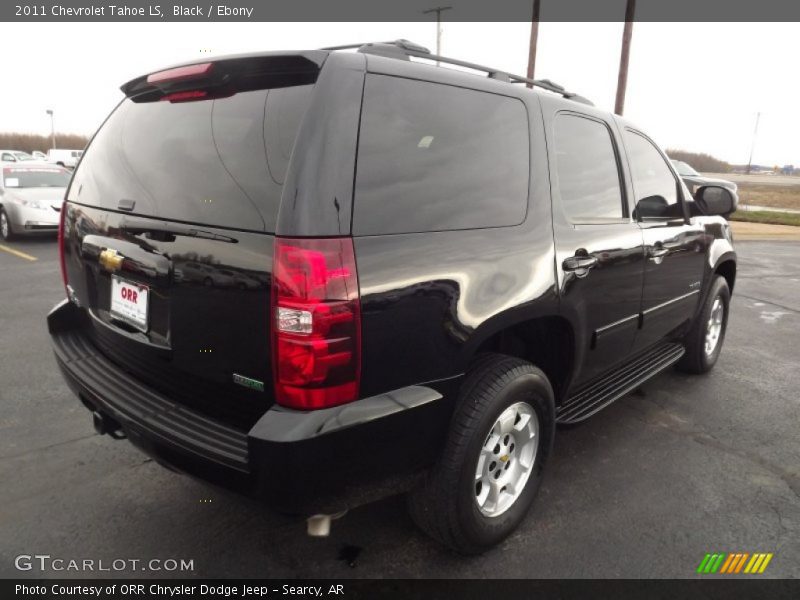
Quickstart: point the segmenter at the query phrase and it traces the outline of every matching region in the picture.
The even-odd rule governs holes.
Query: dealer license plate
[[[148,287],[135,283],[130,282],[116,276],[112,275],[110,311],[112,316],[125,322],[141,331],[146,332],[148,327],[148,311],[149,291]]]

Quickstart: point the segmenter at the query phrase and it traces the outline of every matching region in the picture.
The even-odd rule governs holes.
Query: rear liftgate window
[[[518,225],[524,220],[527,207],[529,168],[529,129],[526,109],[520,100],[500,95],[438,84],[379,75],[367,75],[358,154],[354,223],[354,235],[365,235],[467,229]]]
[[[94,139],[76,174],[69,200],[116,210],[121,200],[133,200],[135,213],[218,226],[274,232],[285,174],[300,123],[310,100],[313,84],[240,92],[229,97],[185,102],[154,101],[148,102],[123,101]]]

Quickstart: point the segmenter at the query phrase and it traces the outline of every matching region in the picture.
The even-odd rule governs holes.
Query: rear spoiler
[[[302,52],[282,52],[228,56],[202,62],[185,63],[135,78],[121,86],[121,92],[136,102],[146,102],[160,100],[183,101],[229,96],[239,92],[270,88],[294,86],[314,83],[329,52],[315,50]]]

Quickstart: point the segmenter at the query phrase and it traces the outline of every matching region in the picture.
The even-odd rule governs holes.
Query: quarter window
[[[556,172],[560,198],[563,209],[570,220],[576,223],[592,223],[617,222],[624,217],[622,192],[617,157],[610,132],[607,126],[599,121],[568,113],[562,113],[555,118],[554,131]]]
[[[358,235],[419,232],[518,225],[524,220],[527,208],[529,167],[529,129],[526,109],[519,99],[451,86],[374,74],[367,76],[359,142],[353,230]]]

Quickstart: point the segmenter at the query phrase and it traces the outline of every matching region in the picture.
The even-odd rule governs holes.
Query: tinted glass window
[[[616,155],[609,129],[601,122],[571,114],[559,114],[554,121],[554,141],[557,176],[561,203],[564,211],[573,222],[600,222],[623,219],[623,198]]]
[[[310,99],[311,85],[241,92],[224,99],[180,103],[123,101],[96,136],[76,172],[69,199],[77,202],[116,209],[120,200],[134,200],[134,213],[227,227],[274,231],[284,178],[296,134]]]
[[[3,169],[3,173],[4,183],[6,187],[28,188],[37,187],[66,187],[69,181],[70,173],[60,168],[54,168],[40,167],[42,168],[31,167],[21,168],[13,167]]]
[[[646,138],[634,132],[626,130],[625,135],[636,201],[636,207],[635,216],[639,219],[683,218],[682,209],[679,203],[676,180],[663,157],[653,144]]]
[[[358,156],[354,216],[354,234],[372,234],[448,230],[516,225],[524,220],[527,207],[529,167],[529,149],[527,112],[521,101],[503,96],[449,86],[378,75],[368,75],[366,83]]]

